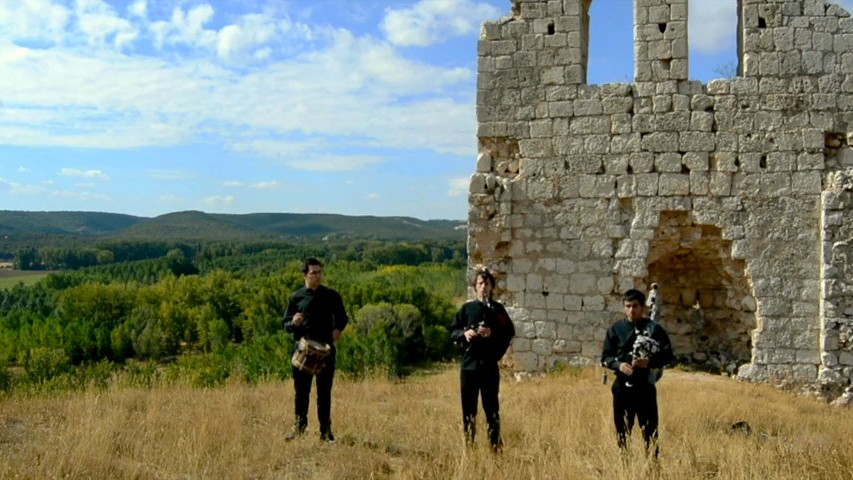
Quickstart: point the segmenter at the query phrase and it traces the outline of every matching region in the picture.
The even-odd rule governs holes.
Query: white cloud
[[[146,173],[148,177],[164,180],[182,180],[194,178],[196,176],[194,173],[181,170],[159,169],[149,169]]]
[[[689,40],[691,47],[705,53],[712,54],[721,52],[736,42],[737,12],[735,2],[723,1],[689,0],[689,7],[688,28],[690,33]]]
[[[60,43],[65,36],[65,30],[71,16],[71,11],[62,5],[53,5],[50,0],[27,0],[29,1],[5,2],[0,2],[0,32],[4,31],[11,39]]]
[[[77,23],[81,32],[86,36],[87,42],[90,46],[101,47],[109,43],[119,49],[132,42],[139,36],[138,30],[130,24],[130,22],[118,16],[112,7],[101,0],[78,0],[76,15],[77,15]],[[111,43],[107,37],[112,37]]]
[[[173,203],[179,200],[178,196],[174,194],[163,194],[158,197],[161,202],[169,203]]]
[[[54,191],[49,194],[53,197],[66,198],[71,198],[80,200],[85,201],[91,201],[95,200],[102,201],[108,201],[109,197],[106,195],[97,193],[93,193],[89,191],[82,191],[78,192],[74,191]]]
[[[369,194],[364,198],[367,200],[372,201],[376,201],[381,199],[381,196],[377,193],[374,192]]]
[[[281,187],[281,183],[275,179],[271,181],[263,181],[252,184],[250,187],[254,189],[277,189]]]
[[[230,205],[234,203],[235,199],[234,195],[228,195],[226,196],[209,196],[202,199],[202,203],[211,206]]]
[[[242,187],[246,184],[244,182],[240,181],[232,180],[228,180],[230,181],[226,181],[222,182],[222,185],[228,187]]]
[[[20,173],[25,173],[30,172],[30,169],[24,166],[19,166],[16,170]]]
[[[272,40],[277,36],[277,25],[274,17],[258,14],[251,14],[242,16],[239,23],[225,26],[218,32],[217,45],[217,54],[223,61],[240,64],[253,59],[260,61],[267,59],[273,53],[269,47],[259,48]]]
[[[449,189],[447,195],[452,197],[463,196],[467,196],[469,191],[470,179],[466,177],[462,177],[460,178],[454,178],[449,180]]]
[[[155,46],[161,49],[163,45],[187,45],[196,47],[207,48],[215,46],[217,41],[217,32],[211,29],[207,29],[203,26],[211,21],[215,13],[214,8],[208,4],[200,4],[186,11],[177,6],[173,11],[169,22],[163,21],[151,22],[150,29],[155,36]]]
[[[369,36],[356,36],[346,30],[304,25],[266,13],[236,18],[241,35],[253,35],[244,45],[234,40],[220,52],[219,33],[212,29],[213,7],[203,3],[187,10],[176,8],[169,22],[161,22],[161,45],[166,49],[179,44],[160,58],[133,54],[157,27],[123,13],[141,29],[148,27],[127,52],[105,49],[82,41],[77,47],[31,48],[17,45],[0,33],[0,69],[3,73],[3,127],[0,131],[1,145],[118,149],[150,146],[163,147],[200,141],[226,144],[235,150],[264,155],[295,168],[321,171],[356,170],[388,159],[370,149],[419,149],[468,156],[476,152],[475,133],[474,71],[462,68],[445,68],[407,58],[391,45]],[[262,61],[247,73],[234,71],[221,62],[220,53],[230,58],[246,54]],[[281,54],[284,37],[322,42],[288,57]],[[106,46],[120,43],[115,32],[102,37]],[[351,156],[338,154],[356,148],[370,153]],[[260,25],[265,32],[247,32],[245,25]],[[97,1],[85,11],[97,13]],[[328,152],[328,145],[335,145],[335,152]]]
[[[8,192],[14,195],[31,195],[43,193],[47,191],[47,188],[37,185],[25,185],[15,182],[10,182],[0,177],[0,192]]]
[[[85,170],[85,171],[73,168],[62,168],[59,173],[60,175],[65,176],[81,177],[90,178],[95,178],[101,180],[107,180],[110,178],[100,170],[91,169],[93,170]]]
[[[361,170],[367,166],[385,161],[384,157],[361,155],[312,155],[295,159],[287,159],[283,162],[296,169],[300,170],[330,172]]]
[[[85,182],[87,183],[79,183],[75,184],[75,187],[86,189],[91,189],[95,187],[95,184],[90,182]]]
[[[403,46],[427,46],[441,42],[450,36],[466,35],[478,31],[483,20],[489,18],[497,18],[502,12],[497,7],[484,3],[478,3],[471,0],[421,0],[410,8],[396,9],[387,9],[381,27],[389,41],[393,44]]]
[[[127,9],[129,13],[135,16],[143,18],[143,19],[147,17],[147,0],[135,0]]]

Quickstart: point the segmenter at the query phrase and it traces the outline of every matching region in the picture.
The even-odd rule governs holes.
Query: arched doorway
[[[744,261],[731,259],[731,241],[723,239],[721,229],[715,226],[694,224],[688,211],[665,211],[660,213],[660,221],[649,249],[647,285],[659,283],[662,304],[660,321],[670,335],[676,355],[679,361],[710,370],[735,372],[736,366],[751,361],[751,332],[756,326],[756,303],[746,274]]]

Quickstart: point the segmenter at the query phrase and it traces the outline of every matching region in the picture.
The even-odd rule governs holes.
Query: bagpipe
[[[635,339],[632,347],[631,356],[632,361],[640,359],[650,359],[660,351],[660,344],[652,336],[656,323],[651,320],[646,325],[644,329],[635,329]],[[663,376],[663,368],[648,368],[649,372],[648,383],[653,385]],[[630,381],[626,381],[625,385],[629,387],[633,386]]]

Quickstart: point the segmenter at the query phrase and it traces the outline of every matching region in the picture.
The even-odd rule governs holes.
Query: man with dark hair
[[[289,301],[284,318],[285,330],[294,334],[294,339],[297,344],[303,337],[329,346],[331,351],[325,359],[325,366],[317,375],[317,412],[322,440],[328,443],[334,443],[335,439],[331,429],[331,392],[334,376],[336,351],[335,344],[349,321],[340,295],[334,290],[323,286],[323,264],[315,258],[309,258],[304,263],[302,269],[305,286],[293,293]],[[293,432],[288,436],[288,440],[294,440],[306,430],[311,386],[315,374],[305,372],[294,366],[293,375],[295,394],[295,423]]]
[[[515,333],[512,321],[503,305],[493,300],[492,295],[496,280],[488,270],[482,269],[476,273],[474,285],[477,298],[464,304],[456,315],[451,327],[451,337],[462,349],[461,373],[460,377],[464,435],[467,444],[472,445],[475,439],[478,396],[482,396],[482,402],[487,421],[490,445],[495,452],[503,446],[500,434],[499,397],[500,373],[498,363],[508,348]]]
[[[657,440],[658,414],[655,383],[659,377],[662,368],[672,362],[674,358],[670,341],[666,332],[659,324],[644,316],[645,295],[640,290],[630,289],[622,296],[625,319],[613,324],[606,333],[601,360],[602,366],[614,370],[616,378],[612,386],[614,421],[620,447],[625,448],[636,415],[641,428],[646,450],[654,442],[654,456],[658,454]]]

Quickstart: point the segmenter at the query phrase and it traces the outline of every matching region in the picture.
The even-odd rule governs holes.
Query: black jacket
[[[627,320],[622,320],[612,325],[608,330],[605,337],[601,360],[601,365],[616,372],[617,381],[624,382],[629,379],[633,382],[643,378],[648,378],[648,375],[641,371],[647,369],[635,369],[634,374],[630,377],[625,376],[619,369],[620,363],[632,363],[632,351],[636,337],[636,329],[645,331],[648,327],[651,320],[644,317],[637,326]],[[649,359],[649,369],[658,369],[669,365],[674,359],[671,343],[667,334],[660,324],[654,322],[651,329],[651,337],[659,343],[659,351]]]
[[[313,290],[303,287],[292,294],[283,319],[286,331],[293,333],[296,341],[303,337],[320,342],[333,345],[332,331],[336,329],[342,332],[349,321],[340,295],[334,290],[321,285],[317,289]],[[299,326],[293,325],[293,316],[297,313],[303,313],[303,323]]]
[[[515,334],[514,326],[506,310],[501,303],[490,301],[487,305],[475,299],[464,304],[455,317],[451,327],[451,339],[462,348],[462,370],[472,370],[482,368],[497,368],[497,363],[506,352]],[[464,331],[470,328],[477,329],[481,324],[490,328],[492,333],[488,338],[476,337],[470,342],[465,339]]]

